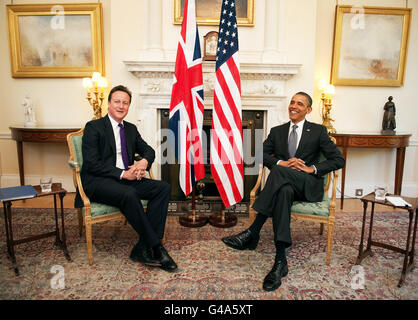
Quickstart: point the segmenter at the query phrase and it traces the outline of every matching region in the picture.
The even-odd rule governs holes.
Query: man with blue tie
[[[290,209],[294,201],[304,201],[317,202],[323,200],[323,176],[332,171],[342,168],[345,163],[343,156],[334,143],[330,139],[324,126],[309,122],[305,118],[312,110],[312,99],[306,92],[298,92],[292,97],[288,109],[290,122],[272,128],[267,138],[263,144],[263,164],[271,170],[264,188],[260,193],[253,206],[258,213],[254,222],[249,228],[239,234],[223,238],[222,241],[228,246],[238,250],[254,250],[258,244],[260,231],[267,218],[272,216],[276,254],[273,267],[264,279],[263,289],[267,291],[276,290],[281,284],[281,278],[287,276],[288,268],[285,249],[291,246],[290,219]],[[320,152],[327,158],[324,162],[319,162]]]
[[[139,236],[139,240],[132,250],[130,256],[131,260],[152,266],[156,266],[166,271],[173,272],[178,267],[161,243],[164,233],[170,193],[170,185],[166,182],[144,178],[145,171],[149,169],[155,157],[155,152],[142,138],[135,125],[123,120],[128,113],[132,95],[130,91],[124,86],[116,86],[110,92],[108,98],[108,114],[104,117],[87,123],[84,130],[82,144],[82,152],[84,161],[81,171],[81,177],[86,195],[92,201],[114,206],[119,208]],[[148,200],[146,214],[141,203],[142,198]],[[134,163],[135,152],[142,158]]]

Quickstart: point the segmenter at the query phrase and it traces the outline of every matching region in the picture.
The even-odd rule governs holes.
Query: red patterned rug
[[[262,281],[271,268],[274,257],[271,220],[263,227],[259,245],[255,251],[238,251],[228,248],[219,240],[223,237],[242,231],[248,224],[248,217],[239,217],[238,225],[229,229],[219,229],[209,225],[196,229],[180,227],[177,216],[169,216],[166,229],[167,241],[165,246],[179,266],[178,272],[168,273],[156,268],[146,267],[129,259],[130,250],[137,240],[135,233],[131,227],[117,222],[108,222],[93,226],[93,266],[89,266],[84,235],[80,238],[78,234],[78,222],[75,210],[66,209],[66,225],[67,243],[72,262],[66,260],[61,250],[54,248],[52,237],[16,246],[16,256],[21,276],[15,276],[10,261],[6,255],[4,216],[0,217],[0,299],[86,299],[90,300],[113,299],[123,299],[240,300],[280,299],[284,300],[339,299],[350,300],[383,299],[418,299],[418,272],[414,271],[408,274],[403,287],[397,288],[404,257],[398,253],[374,247],[374,256],[364,259],[362,263],[364,277],[354,268],[360,240],[362,213],[337,213],[336,224],[330,267],[325,264],[327,229],[319,236],[319,224],[292,220],[292,231],[293,245],[288,254],[289,273],[278,290],[271,292],[262,291]],[[18,209],[13,209],[14,239],[53,230],[55,225],[52,209]],[[373,236],[375,240],[404,248],[406,244],[408,217],[402,212],[375,214]],[[58,275],[62,275],[61,282],[57,281]]]

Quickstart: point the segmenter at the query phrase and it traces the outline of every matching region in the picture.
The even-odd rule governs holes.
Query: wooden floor
[[[23,207],[32,208],[53,208],[54,204],[52,195],[51,197],[43,197],[17,201],[13,202],[13,207],[20,208],[25,208]],[[337,212],[362,212],[363,210],[362,202],[358,199],[344,199],[344,207],[341,211],[340,206],[340,199],[337,199]],[[73,208],[75,193],[68,193],[64,198],[64,208]],[[393,207],[377,205],[376,206],[375,210],[382,211],[394,211]],[[59,201],[58,196],[56,201]]]

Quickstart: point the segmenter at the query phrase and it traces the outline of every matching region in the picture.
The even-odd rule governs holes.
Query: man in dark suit
[[[312,110],[312,98],[304,92],[299,92],[292,97],[288,110],[290,122],[272,128],[267,138],[263,144],[263,164],[271,170],[264,188],[260,193],[253,206],[258,213],[254,222],[248,229],[236,235],[226,237],[222,239],[225,244],[235,249],[242,250],[248,249],[253,250],[257,247],[260,230],[268,217],[272,217],[276,255],[273,267],[264,279],[263,288],[267,291],[276,290],[281,284],[281,278],[287,275],[288,271],[285,249],[291,246],[290,219],[290,211],[293,201],[308,201],[312,202],[323,201],[323,176],[332,171],[343,167],[345,163],[343,156],[336,146],[330,139],[324,126],[309,122],[305,118]],[[324,162],[319,162],[320,152],[327,158]]]
[[[149,169],[155,157],[155,152],[141,137],[135,125],[123,120],[128,113],[131,100],[131,93],[125,86],[116,86],[110,92],[108,98],[108,113],[105,117],[88,122],[85,127],[82,142],[82,152],[84,161],[81,172],[81,177],[86,194],[92,201],[118,207],[125,216],[127,220],[141,238],[131,251],[130,258],[134,261],[153,266],[157,266],[166,271],[175,271],[178,267],[161,243],[164,234],[170,191],[170,185],[166,182],[148,179],[144,177],[145,171]],[[148,199],[147,210],[146,214],[141,203],[141,199]],[[142,158],[134,163],[135,152]]]

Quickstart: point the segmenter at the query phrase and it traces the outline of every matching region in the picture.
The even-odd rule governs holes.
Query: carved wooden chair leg
[[[79,230],[79,234],[81,238],[82,235],[84,222],[82,210],[83,209],[79,208],[77,209],[78,213]]]
[[[330,261],[332,246],[333,237],[334,229],[334,224],[333,220],[332,222],[330,221],[328,225],[328,238],[327,249],[326,264],[329,265],[330,265]]]
[[[256,217],[256,213],[255,210],[254,210],[250,208],[249,211],[249,225],[250,227],[253,223]]]
[[[318,234],[323,235],[324,225],[324,223],[320,223],[320,233]]]
[[[92,241],[92,224],[88,221],[86,221],[86,227],[85,225],[86,233],[86,239],[87,247],[88,251],[89,265],[92,265],[93,264]]]

